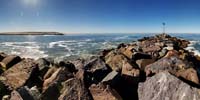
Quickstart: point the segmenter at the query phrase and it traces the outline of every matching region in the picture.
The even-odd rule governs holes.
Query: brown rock
[[[7,55],[8,57],[8,55],[2,52],[0,54],[0,61],[2,61]]]
[[[70,79],[66,81],[63,83],[62,83],[63,85],[63,89],[62,87],[60,98],[59,96],[58,100],[92,100],[92,98],[91,94],[90,94],[88,89],[84,86],[84,83],[80,80],[75,78],[71,78],[73,79]]]
[[[110,69],[120,72],[121,70],[123,65],[123,61],[126,60],[127,62],[127,59],[124,55],[120,54],[118,54],[112,51],[112,52],[109,53],[105,58],[106,64],[110,65],[108,66],[112,68]]]
[[[143,70],[144,72],[145,67],[150,64],[154,63],[156,61],[153,59],[139,59],[141,60],[137,60],[136,63],[140,69],[141,70]]]
[[[199,80],[197,72],[194,68],[188,68],[190,69],[181,70],[176,73],[176,76],[179,77],[180,77],[186,80],[190,81],[194,83],[199,84]]]
[[[89,89],[91,93],[94,100],[122,100],[121,96],[113,89],[108,85],[105,87],[101,85],[92,85]]]
[[[27,59],[23,60],[17,64],[15,65],[11,68],[4,72],[1,76],[5,78],[5,80],[1,81],[6,85],[10,87],[8,88],[15,89],[16,89],[22,86],[26,83],[30,83],[27,81],[31,81],[30,79],[33,74],[34,77],[34,72],[38,70],[38,66],[36,65],[32,59]]]
[[[59,83],[64,81],[68,79],[73,77],[73,74],[70,72],[69,71],[67,67],[61,67],[59,68],[48,78],[44,80],[43,86],[43,90],[44,92],[47,88],[48,89],[49,86],[55,82]]]
[[[0,64],[2,68],[3,66],[4,71],[5,70],[11,67],[21,61],[21,58],[18,56],[12,55],[10,55],[8,56],[1,61]]]
[[[144,47],[142,48],[143,52],[147,53],[148,52],[156,52],[162,49],[158,46],[152,45],[151,45],[147,47]]]

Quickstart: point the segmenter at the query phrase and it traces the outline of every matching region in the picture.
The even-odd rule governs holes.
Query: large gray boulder
[[[148,79],[143,83],[140,83],[138,88],[138,92],[139,100],[200,100],[200,94],[198,93],[198,89],[190,86],[169,73],[167,72],[161,72]]]

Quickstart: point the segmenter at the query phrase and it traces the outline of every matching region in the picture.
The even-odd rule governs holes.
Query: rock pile
[[[20,58],[19,56],[0,53],[0,97],[4,100],[200,100],[200,83],[199,79],[200,73],[200,57],[193,55],[195,54],[184,49],[189,45],[189,41],[170,36],[166,34],[160,34],[152,37],[145,37],[129,44],[121,44],[115,49],[104,50],[98,54],[100,55],[86,59],[79,59],[72,61],[53,61],[43,58],[36,60]]]

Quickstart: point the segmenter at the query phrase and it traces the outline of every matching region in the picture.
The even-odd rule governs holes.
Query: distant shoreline
[[[65,35],[63,33],[55,32],[3,32],[5,33],[0,33],[0,35]]]

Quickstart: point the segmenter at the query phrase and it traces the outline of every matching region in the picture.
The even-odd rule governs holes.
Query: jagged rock
[[[73,77],[73,75],[69,70],[67,67],[61,67],[59,68],[52,74],[47,78],[44,80],[43,86],[43,90],[44,92],[47,88],[48,89],[49,86],[52,86],[50,85],[55,83],[55,82],[59,83],[64,81],[68,79]]]
[[[122,100],[121,96],[116,92],[117,91],[113,89],[108,85],[104,86],[100,85],[95,85],[93,84],[89,89],[91,93],[94,100]]]
[[[109,53],[105,58],[106,65],[107,63],[110,68],[111,66],[111,69],[119,72],[121,71],[123,65],[123,61],[126,60],[127,62],[127,59],[124,55],[120,54],[118,54],[112,51],[112,52]]]
[[[42,94],[41,96],[41,100],[58,100],[59,95],[60,97],[60,93],[61,87],[62,87],[60,83],[52,83]]]
[[[49,62],[45,59],[43,58],[41,58],[35,61],[35,62],[38,66],[40,75],[39,75],[42,80],[44,76],[50,67],[48,66],[50,66],[50,62]]]
[[[7,55],[8,57],[8,55],[2,52],[0,54],[0,61],[2,61]]]
[[[120,74],[118,73],[119,72],[114,71],[110,72],[101,82],[103,83],[110,84],[116,84],[116,82],[120,80]]]
[[[92,98],[91,94],[90,94],[88,89],[87,89],[82,81],[78,79],[74,78],[73,78],[71,79],[70,79],[66,81],[63,83],[62,82],[63,86],[63,89],[62,87],[61,93],[62,93],[58,99],[59,100],[92,100]]]
[[[9,91],[5,85],[0,81],[0,100],[4,95],[8,95],[10,91]],[[0,78],[0,80],[1,80],[1,79]]]
[[[152,56],[146,53],[136,52],[132,55],[132,60],[137,61],[135,60],[144,59],[152,59]]]
[[[151,64],[146,66],[145,69],[146,75],[148,76],[153,73],[157,73],[161,71],[167,71],[175,73],[176,72],[179,70],[184,69],[186,69],[193,66],[191,64],[187,62],[182,60],[175,56],[170,56],[172,57],[165,57],[161,59],[160,59],[157,61]]]
[[[187,80],[196,84],[199,84],[199,80],[197,72],[194,68],[188,68],[190,69],[181,70],[176,73],[176,76],[179,77],[183,78],[183,79]]]
[[[121,73],[124,78],[131,83],[137,83],[139,81],[140,75],[140,71],[136,66],[132,65],[128,62],[123,62],[122,72]]]
[[[37,70],[38,72],[38,68],[37,64],[34,63],[34,60],[30,59],[27,59],[23,60],[12,67],[10,68],[1,75],[4,79],[5,80],[2,80],[3,83],[11,89],[16,89],[26,84],[33,83],[30,81],[33,81],[29,78],[34,77],[35,77],[35,74]]]
[[[200,96],[198,92],[198,89],[195,88],[190,86],[182,81],[178,79],[169,73],[167,72],[162,72],[148,79],[143,83],[140,83],[139,86],[138,90],[139,100],[199,100],[200,98]]]
[[[142,48],[142,51],[146,53],[149,52],[156,52],[161,50],[162,49],[158,46],[152,45],[145,47]]]
[[[123,48],[120,48],[118,51],[125,55],[127,58],[132,59],[132,54],[133,56],[135,46],[131,45],[128,46]]]
[[[77,59],[70,62],[73,63],[75,67],[75,68],[79,70],[79,69],[83,69],[84,67],[85,60],[83,59]]]
[[[10,55],[5,58],[0,62],[0,66],[5,70],[11,67],[21,61],[21,58],[18,56],[12,55]]]
[[[145,67],[150,64],[154,63],[156,61],[153,59],[139,59],[141,60],[137,60],[136,63],[140,69],[141,70],[143,70],[144,72]]]
[[[86,62],[84,68],[84,70],[88,72],[89,74],[90,72],[90,78],[92,78],[92,81],[95,83],[97,83],[101,81],[108,73],[112,71],[108,66],[107,68],[107,66],[103,60],[98,57],[94,57],[96,58],[92,58],[87,61]]]
[[[45,75],[44,74],[43,80],[45,80],[52,76],[53,73],[57,71],[55,70],[58,70],[59,66],[53,65],[55,66],[51,66],[49,70],[48,68],[48,70]]]
[[[23,99],[19,93],[15,90],[13,91],[12,91],[10,100],[23,100]],[[32,99],[29,98],[27,99],[34,100],[31,98]]]

